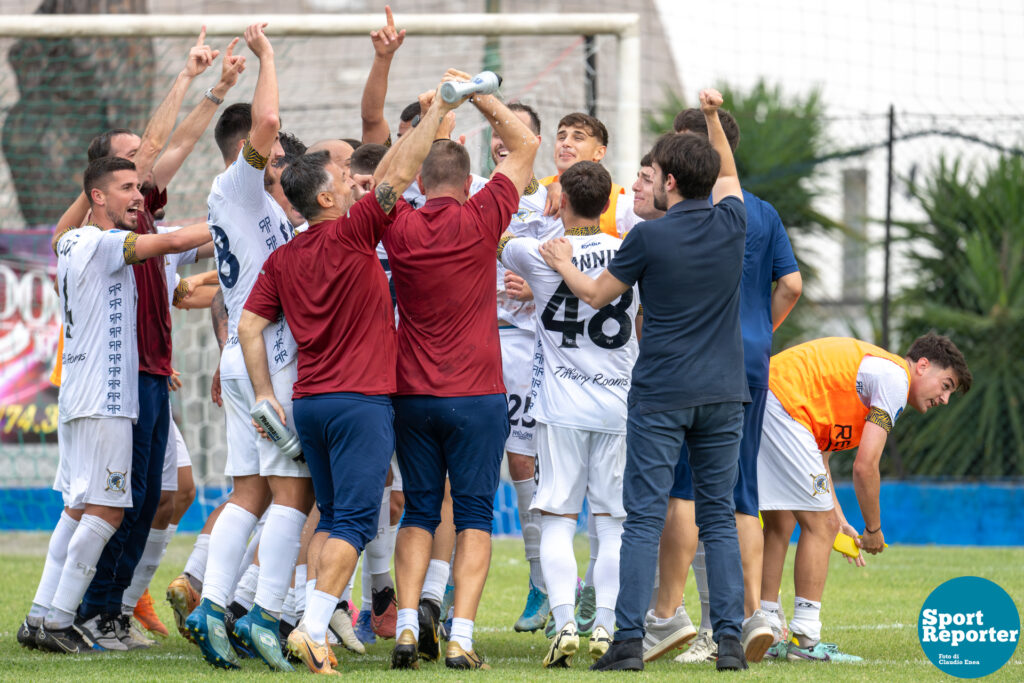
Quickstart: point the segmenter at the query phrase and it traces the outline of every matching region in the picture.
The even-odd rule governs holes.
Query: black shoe
[[[38,645],[36,640],[36,636],[40,626],[33,626],[29,624],[26,618],[20,626],[17,632],[16,638],[18,643],[29,649],[36,649]]]
[[[85,654],[103,650],[86,637],[75,625],[60,629],[47,629],[43,626],[37,627],[36,642],[39,649],[62,654]]]
[[[436,661],[439,657],[439,645],[438,626],[440,614],[440,606],[431,600],[421,599],[418,609],[419,635],[418,644],[419,657],[427,661]]]
[[[644,670],[643,655],[643,638],[630,638],[622,640],[614,640],[606,653],[589,668],[595,671],[612,671],[617,670],[640,671]]]
[[[235,635],[235,623],[249,612],[242,605],[236,602],[232,602],[224,612],[224,623],[226,632],[230,643],[240,659],[247,659],[256,658],[257,654],[249,648],[240,638]]]
[[[419,669],[419,662],[417,652],[417,642],[410,629],[405,629],[398,636],[391,657],[391,669]]]
[[[724,635],[719,638],[718,643],[718,656],[716,667],[718,671],[737,670],[746,670],[748,667],[743,648],[738,638],[730,635]]]

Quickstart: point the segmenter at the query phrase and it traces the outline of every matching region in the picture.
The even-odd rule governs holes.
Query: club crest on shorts
[[[108,467],[108,476],[106,482],[106,491],[125,492],[126,480],[126,472],[111,471]]]
[[[810,474],[812,481],[812,497],[819,495],[830,495],[828,477],[825,473],[815,474]]]

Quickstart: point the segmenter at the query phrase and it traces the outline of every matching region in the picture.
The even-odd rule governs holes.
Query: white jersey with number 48
[[[574,295],[557,272],[547,266],[539,252],[537,239],[505,237],[499,248],[501,263],[527,280],[536,301],[536,330],[538,347],[543,357],[543,367],[534,367],[531,416],[544,424],[618,434],[626,433],[627,402],[632,370],[638,354],[635,321],[639,302],[635,288],[631,288],[615,301],[597,311]],[[623,241],[592,227],[565,231],[573,249],[573,261],[581,271],[594,278],[606,269]]]
[[[84,417],[125,417],[135,419],[138,414],[138,356],[136,323],[137,293],[132,264],[136,263],[135,250],[136,233],[120,230],[102,230],[93,225],[66,231],[57,243],[57,287],[64,333],[61,380],[58,402],[61,423]]]
[[[237,335],[238,325],[242,309],[269,254],[292,238],[293,229],[283,210],[264,187],[264,172],[259,155],[247,144],[233,164],[214,179],[208,201],[208,221],[216,252],[219,279],[228,313],[228,337],[222,353],[220,367],[221,379],[236,379],[248,377]],[[297,357],[297,345],[283,317],[264,328],[264,338],[271,375],[275,373]]]

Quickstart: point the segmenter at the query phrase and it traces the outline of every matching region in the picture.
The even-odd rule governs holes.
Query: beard
[[[113,223],[116,228],[128,231],[134,231],[138,224],[138,211],[129,213],[127,208],[119,215],[107,208],[106,211],[108,219]]]
[[[652,202],[655,209],[662,212],[667,211],[667,194],[661,194],[660,196],[657,192],[653,193]]]

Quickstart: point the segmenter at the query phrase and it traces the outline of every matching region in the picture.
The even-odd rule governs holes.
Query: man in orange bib
[[[879,504],[879,462],[889,432],[907,405],[924,414],[931,407],[946,404],[954,391],[968,391],[973,380],[962,353],[948,338],[930,332],[914,341],[905,358],[853,338],[823,338],[795,346],[772,357],[758,468],[758,492],[765,536],[761,607],[775,620],[773,631],[782,632],[778,600],[784,558],[795,523],[801,526],[795,566],[795,606],[790,628],[791,640],[774,645],[770,653],[794,661],[848,661],[857,658],[839,653],[835,646],[821,642],[820,612],[830,550],[839,531],[855,536],[859,535],[845,519],[834,493],[828,463],[829,452],[858,448],[853,468],[854,487],[866,528],[858,543],[862,550],[875,555],[885,548]]]

